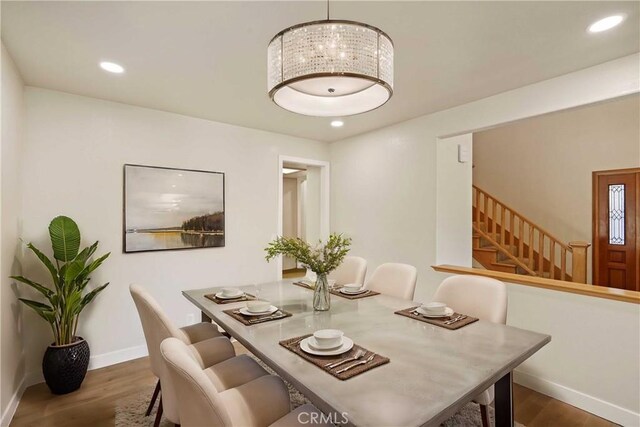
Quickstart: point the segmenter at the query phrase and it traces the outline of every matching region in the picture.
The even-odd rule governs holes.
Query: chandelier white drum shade
[[[272,39],[268,47],[268,90],[270,98],[279,106],[290,111],[308,116],[334,117],[354,115],[375,109],[388,101],[393,93],[393,72],[394,50],[393,43],[389,36],[376,27],[352,21],[336,20],[324,20],[300,24],[283,30]]]

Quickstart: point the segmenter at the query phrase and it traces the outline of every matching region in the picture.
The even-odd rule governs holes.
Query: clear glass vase
[[[314,292],[313,301],[313,306],[315,311],[326,311],[330,309],[330,295],[327,278],[326,274],[317,274]]]

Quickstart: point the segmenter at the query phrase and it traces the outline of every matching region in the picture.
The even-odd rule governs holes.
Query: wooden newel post
[[[582,241],[576,241],[568,243],[572,250],[573,257],[572,258],[572,278],[573,282],[580,283],[587,283],[587,250],[590,245],[590,243]]]

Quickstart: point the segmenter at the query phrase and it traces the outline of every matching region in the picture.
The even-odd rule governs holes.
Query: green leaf
[[[83,277],[87,276],[95,270],[102,264],[104,260],[110,256],[110,253],[108,253],[104,255],[95,260],[88,265],[82,273]]]
[[[74,260],[68,264],[64,272],[64,279],[66,284],[69,285],[76,279],[85,268],[84,261],[80,260]]]
[[[81,302],[81,306],[80,311],[88,304],[103,290],[109,285],[109,282],[97,288],[86,294],[83,298]]]
[[[81,303],[82,299],[81,292],[77,291],[73,291],[75,292],[71,292],[66,301],[64,314],[65,318],[69,320],[69,324],[73,316],[80,312],[81,308]]]
[[[84,289],[89,280],[88,276],[102,264],[105,259],[109,257],[110,253],[108,253],[93,261],[88,265],[84,267],[84,269],[76,276],[77,285],[80,290]]]
[[[11,276],[9,277],[20,282],[28,285],[35,289],[42,294],[50,301],[53,295],[53,291],[46,287],[22,276]]]
[[[49,232],[55,259],[66,263],[72,260],[77,256],[80,245],[81,237],[79,229],[76,223],[71,218],[64,216],[58,216],[52,220],[49,226]]]
[[[81,251],[76,257],[75,260],[83,260],[86,262],[93,254],[96,250],[98,245],[98,241],[95,242],[95,243]]]
[[[30,242],[27,246],[40,260],[45,266],[51,274],[54,285],[57,288],[59,284],[59,279],[58,272],[52,261],[43,253],[38,249]]]
[[[55,315],[52,308],[45,304],[35,301],[22,298],[19,298],[20,301],[34,310],[39,315],[48,322],[51,323],[55,322]]]

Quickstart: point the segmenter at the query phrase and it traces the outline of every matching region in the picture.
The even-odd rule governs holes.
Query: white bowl
[[[254,313],[258,313],[267,311],[271,307],[271,303],[269,301],[259,300],[250,300],[252,301],[247,301],[246,306],[248,311]]]
[[[319,347],[328,348],[337,347],[342,343],[342,339],[344,334],[343,331],[332,329],[325,329],[314,332],[313,336]]]
[[[425,312],[429,314],[441,314],[445,313],[447,307],[446,304],[438,302],[429,302],[431,303],[426,303],[421,305],[421,309]]]
[[[222,295],[226,297],[238,295],[239,294],[243,292],[240,289],[236,288],[222,288],[221,293]]]
[[[362,285],[361,284],[356,284],[354,283],[350,284],[345,284],[342,288],[349,292],[354,292],[359,291],[362,287]]]

